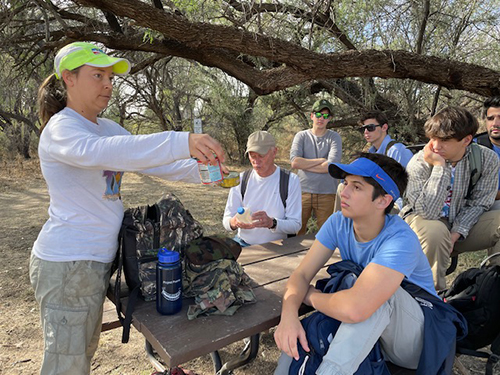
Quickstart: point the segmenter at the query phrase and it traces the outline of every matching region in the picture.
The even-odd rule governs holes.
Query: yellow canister
[[[228,174],[223,176],[223,181],[219,184],[221,187],[228,188],[234,187],[240,184],[240,175],[238,172],[232,171]]]

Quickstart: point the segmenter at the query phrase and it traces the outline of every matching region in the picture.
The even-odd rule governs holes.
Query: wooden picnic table
[[[213,353],[215,371],[219,374],[223,374],[250,361],[258,353],[258,334],[279,324],[283,291],[288,278],[304,257],[314,240],[313,234],[289,238],[260,245],[254,245],[244,248],[238,260],[244,267],[245,271],[252,279],[257,302],[240,307],[233,316],[201,316],[191,321],[187,319],[187,309],[192,300],[184,299],[181,313],[169,316],[163,316],[158,313],[154,302],[139,301],[133,314],[133,326],[145,336],[150,356],[155,367],[161,366],[152,359],[151,348],[167,366],[171,368],[201,356]],[[238,359],[222,365],[216,350],[248,337],[252,337],[251,348],[245,358]],[[326,267],[318,274],[317,279],[327,277]],[[338,252],[333,252],[331,263],[340,260]],[[122,307],[125,311],[127,302],[124,298]],[[301,314],[309,311],[304,305]]]

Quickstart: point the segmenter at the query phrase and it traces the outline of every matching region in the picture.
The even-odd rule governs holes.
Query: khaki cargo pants
[[[405,220],[417,235],[421,244],[423,250],[430,264],[436,289],[439,290],[446,288],[446,271],[450,264],[450,258],[451,238],[449,225],[447,221],[441,220],[427,220],[418,215],[408,215]],[[471,229],[466,239],[455,243],[452,255],[457,255],[464,252],[475,251],[491,248],[491,253],[495,253],[500,252],[500,211],[489,211],[484,213],[479,217],[478,221]]]
[[[45,375],[67,374],[78,375],[85,375],[90,373],[90,362],[97,348],[101,329],[102,320],[103,304],[109,281],[111,263],[103,263],[92,261],[53,262],[42,260],[32,254],[30,262],[30,280],[35,293],[35,297],[40,306],[41,320],[44,339],[44,355],[40,374]]]

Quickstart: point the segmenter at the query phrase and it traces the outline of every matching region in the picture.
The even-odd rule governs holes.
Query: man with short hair
[[[245,192],[242,198],[242,183],[230,190],[223,218],[223,226],[230,231],[239,230],[235,239],[243,246],[264,243],[285,238],[290,234],[296,234],[301,226],[301,197],[300,182],[297,175],[289,172],[288,193],[284,205],[280,192],[280,179],[288,178],[274,162],[277,151],[275,139],[271,134],[265,131],[258,131],[251,134],[248,139],[246,152],[252,165],[252,170],[248,176]],[[252,223],[246,223],[239,220],[237,214],[238,207],[246,207],[252,211]],[[240,174],[240,181],[243,181],[244,173]]]
[[[494,96],[494,97],[487,98],[483,104],[483,117],[486,123],[487,132],[477,135],[474,140],[478,143],[489,148],[495,152],[500,160],[500,96]],[[500,189],[496,195],[494,204],[491,209],[500,209]],[[499,182],[500,180],[500,171],[499,173]]]
[[[498,189],[498,181],[499,161],[497,155],[489,149],[471,143],[478,128],[477,119],[468,111],[459,107],[446,107],[427,121],[424,126],[426,136],[431,140],[411,160],[407,167],[409,182],[404,201],[405,205],[400,214],[416,233],[431,266],[436,289],[440,290],[446,287],[445,275],[450,262],[450,255],[493,247],[495,253],[500,251],[500,211],[488,211],[494,202]],[[470,188],[471,172],[471,163],[469,157],[472,147],[479,147],[482,167],[481,175],[475,185]]]
[[[291,167],[297,169],[302,189],[302,226],[298,234],[305,234],[307,230],[307,223],[313,212],[317,220],[318,230],[333,212],[338,181],[332,180],[328,174],[328,164],[341,161],[342,143],[340,135],[334,131],[327,129],[328,124],[332,118],[333,112],[333,106],[326,98],[314,102],[310,115],[312,122],[312,128],[298,132],[295,136],[290,151]]]
[[[376,110],[364,113],[361,117],[360,120],[361,125],[359,129],[363,134],[365,139],[371,146],[368,152],[373,153],[384,154],[396,160],[405,167],[406,167],[413,155],[411,151],[407,149],[404,144],[394,141],[388,134],[388,118],[383,112]]]
[[[345,187],[341,194],[342,210],[330,216],[318,233],[312,246],[300,264],[290,277],[285,288],[280,322],[274,336],[277,345],[283,352],[274,375],[287,374],[292,358],[299,359],[298,344],[308,353],[312,349],[306,338],[306,333],[298,317],[299,306],[304,303],[341,322],[316,373],[320,375],[335,374],[353,374],[379,339],[385,358],[402,367],[416,369],[419,364],[426,337],[436,339],[431,334],[424,336],[424,324],[428,317],[420,303],[401,287],[402,280],[412,283],[423,290],[422,306],[432,306],[431,301],[439,300],[433,285],[429,263],[422,252],[417,236],[399,216],[389,214],[394,202],[405,189],[408,177],[403,167],[393,159],[381,154],[363,153],[349,165],[334,163],[329,166],[331,177],[344,179]],[[323,293],[309,284],[317,274],[338,247],[342,260],[349,260],[364,268],[351,288],[331,293]],[[441,355],[436,355],[434,366],[438,369],[444,358],[454,355],[455,331],[443,326],[443,331],[434,330],[439,337]],[[429,309],[428,314],[433,314],[438,308]]]

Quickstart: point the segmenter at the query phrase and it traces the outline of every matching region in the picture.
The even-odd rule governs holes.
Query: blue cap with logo
[[[340,179],[344,178],[347,174],[365,177],[371,177],[378,183],[387,194],[391,195],[395,202],[400,196],[399,190],[396,184],[380,166],[374,162],[366,158],[359,158],[348,164],[333,163],[329,165],[328,171],[332,177]]]

